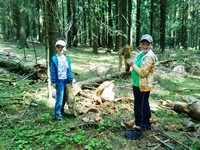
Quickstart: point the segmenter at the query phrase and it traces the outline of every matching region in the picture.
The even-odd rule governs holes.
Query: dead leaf
[[[171,130],[173,130],[177,128],[177,126],[175,125],[169,125],[167,128]]]
[[[150,123],[155,124],[157,121],[157,119],[150,118]]]
[[[128,121],[124,121],[125,126],[129,128],[134,126],[135,122],[134,124],[134,120],[130,120]]]
[[[173,102],[169,100],[164,101],[166,100],[160,100],[160,102],[162,106],[171,107],[172,109],[173,105]]]

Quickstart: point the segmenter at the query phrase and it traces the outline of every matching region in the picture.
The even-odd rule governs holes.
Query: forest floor
[[[0,145],[0,149],[89,149],[111,149],[115,150],[122,149],[126,150],[133,149],[157,149],[161,150],[170,149],[200,149],[200,121],[191,117],[185,112],[176,112],[170,107],[160,102],[185,102],[182,97],[188,95],[196,98],[200,101],[200,78],[199,69],[200,51],[191,49],[185,50],[169,50],[165,55],[161,55],[157,50],[159,62],[164,62],[157,65],[155,75],[155,85],[150,97],[150,103],[152,114],[152,131],[144,131],[144,138],[135,141],[127,140],[122,135],[130,129],[133,124],[133,98],[130,75],[121,76],[109,79],[108,81],[113,81],[114,85],[115,99],[112,101],[96,101],[94,97],[95,91],[102,83],[92,83],[75,96],[77,106],[79,113],[77,117],[69,116],[64,116],[65,122],[66,123],[62,124],[54,119],[53,111],[55,99],[48,99],[47,83],[41,80],[36,80],[30,77],[35,72],[33,67],[36,62],[45,65],[45,61],[46,55],[44,46],[40,44],[34,44],[35,50],[30,43],[30,49],[23,50],[18,49],[16,43],[6,42],[0,41],[0,61],[15,64],[8,67],[1,65],[0,70]],[[105,74],[113,74],[125,68],[118,69],[118,56],[116,52],[106,53],[106,49],[102,48],[99,49],[99,55],[93,55],[91,47],[78,47],[76,48],[70,48],[66,51],[66,55],[71,59],[74,76],[77,82],[83,81],[92,78],[105,76]],[[27,73],[20,73],[23,71],[13,69],[19,64],[23,66],[31,68],[32,72]],[[89,107],[87,111],[80,113],[81,106]],[[133,51],[134,56],[137,51]],[[10,56],[6,55],[10,52]]]

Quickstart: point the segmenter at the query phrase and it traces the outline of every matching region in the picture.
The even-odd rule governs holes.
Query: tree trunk
[[[71,2],[72,7],[71,5],[72,9],[71,8],[72,12],[72,17],[73,21],[72,26],[72,38],[73,46],[77,47],[78,45],[78,34],[77,36],[78,30],[77,26],[76,11],[76,2],[77,1],[73,0]]]
[[[118,29],[119,33],[119,36],[118,34],[119,39],[118,43],[119,41],[119,49],[122,48],[122,40],[123,28],[122,24],[123,26],[122,19],[122,14],[123,16],[122,11],[124,1],[123,0],[119,0],[118,7],[119,11],[119,15],[118,19],[119,31]]]
[[[49,30],[48,28],[49,34],[49,58],[50,60],[55,53],[55,45],[57,38],[58,40],[59,34],[59,28],[58,24],[59,20],[57,16],[58,16],[57,13],[57,1],[55,0],[48,0],[50,1],[46,2],[47,7],[45,8],[47,9],[46,12],[48,14],[47,16],[49,20]]]
[[[119,1],[118,3],[119,0],[115,0],[115,7],[116,5],[115,12],[115,16],[118,16],[118,17],[116,17],[115,21],[116,27],[117,32],[115,42],[115,51],[118,51],[119,49],[119,23],[118,25],[119,21],[118,22],[119,18],[118,20],[119,17],[119,4],[118,6]]]
[[[108,38],[108,46],[109,50],[108,50],[109,52],[112,48],[113,50],[113,37],[112,36],[113,22],[112,7],[112,1],[110,0],[108,3],[109,7],[108,11],[109,13],[108,18],[109,16],[109,20],[107,21],[109,21],[109,25]],[[111,32],[110,30],[111,28]]]
[[[122,10],[121,9],[122,13],[121,16],[121,20],[119,21],[122,21],[121,32],[122,30],[122,43],[121,47],[123,47],[127,44],[129,43],[127,43],[128,39],[128,22],[129,24],[128,20],[128,16],[127,13],[128,7],[127,9],[128,3],[127,5],[128,1],[129,0],[123,0],[123,1],[121,0],[121,5],[123,6],[120,6]]]
[[[108,74],[104,76],[100,77],[98,77],[82,81],[76,83],[76,85],[77,85],[81,88],[83,88],[88,85],[96,83],[102,82],[106,80],[108,80],[112,78],[119,77],[130,74],[126,72],[117,72],[113,74]]]
[[[188,30],[187,32],[188,28],[188,2],[186,1],[187,2],[184,1],[183,5],[182,3],[182,42],[181,42],[184,49],[187,49],[187,45],[188,35]]]
[[[166,18],[166,4],[165,0],[161,0],[160,3],[160,40],[161,52],[164,53],[165,49],[165,24],[166,20],[165,22]]]
[[[140,12],[141,0],[137,0],[137,4],[136,17],[136,47],[139,47],[141,33],[140,28],[141,30],[140,16]]]
[[[153,19],[154,11],[154,0],[151,0],[151,4],[150,17],[150,34],[153,38],[154,37],[153,34],[153,21],[154,17]]]
[[[128,40],[127,44],[130,45],[132,45],[132,0],[128,0]]]
[[[97,13],[99,12],[96,12],[97,6],[95,6],[95,0],[93,0],[93,3],[92,3],[94,6],[92,11],[92,15],[90,15],[91,19],[91,22],[93,22],[92,31],[93,46],[93,52],[94,54],[98,54],[98,25],[97,18],[98,14]]]
[[[131,58],[131,47],[127,45],[124,47],[123,53],[124,57],[125,71],[128,72],[130,71],[130,67],[127,63],[126,60]]]
[[[200,120],[200,100],[194,97],[186,95],[183,95],[182,98],[185,102],[180,102],[176,101],[174,102],[167,100],[168,101],[160,100],[160,101],[163,106],[168,107],[169,107],[178,113],[185,113],[189,115],[189,116],[198,120]]]

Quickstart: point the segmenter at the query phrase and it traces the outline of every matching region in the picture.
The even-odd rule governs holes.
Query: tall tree
[[[92,9],[93,7],[92,11],[91,22],[93,22],[92,31],[93,46],[93,52],[94,54],[98,54],[98,22],[97,18],[99,18],[98,14],[99,16],[98,7],[99,7],[98,3],[95,3],[95,0],[92,0],[92,1],[91,5],[93,6]]]
[[[142,0],[137,0],[137,4],[136,17],[136,47],[139,47],[140,36],[141,32],[140,28],[141,28],[140,13],[141,9],[140,11],[141,1]]]
[[[121,28],[122,32],[122,36],[123,34],[122,39],[122,45],[120,46],[124,47],[127,43],[128,45],[128,26],[129,22],[128,17],[128,6],[127,8],[128,4],[128,0],[123,0],[121,3],[122,7],[121,5],[122,9],[122,13],[121,15],[122,19],[121,17],[122,25],[122,30]]]
[[[132,0],[128,0],[128,40],[127,44],[132,45]]]
[[[184,49],[187,49],[187,39],[188,35],[187,37],[188,33],[187,31],[188,27],[188,1],[183,0],[182,7],[181,6],[182,10],[181,25],[181,34],[182,32],[181,36],[182,34],[181,39],[181,47],[182,45]]]
[[[154,36],[153,35],[153,19],[154,5],[154,0],[150,0],[151,4],[150,15],[150,35]]]
[[[118,35],[119,41],[118,40],[119,43],[119,48],[122,48],[122,43],[123,29],[123,22],[122,24],[123,20],[122,19],[123,15],[122,10],[124,1],[123,0],[119,0],[118,5],[119,13],[118,17],[119,15],[118,19],[118,23],[119,31],[118,30],[119,34],[119,37]]]
[[[26,31],[30,30],[28,28],[28,18],[27,11],[26,11],[24,3],[21,1],[22,2],[18,4],[18,9],[20,10],[18,10],[20,15],[19,16],[19,24],[20,34],[19,47],[23,49],[28,48],[27,37],[28,37],[27,34],[28,32]],[[24,56],[26,57],[26,55],[24,52]]]
[[[108,10],[108,14],[109,12],[108,16],[109,26],[108,25],[109,30],[108,35],[108,44],[109,52],[112,48],[113,50],[113,39],[112,32],[111,32],[113,29],[113,20],[112,5],[112,1],[110,0],[108,3],[108,7],[109,5]]]
[[[48,22],[48,26],[46,27],[48,31],[49,35],[48,34],[49,38],[49,58],[50,60],[55,53],[55,47],[56,39],[57,41],[60,36],[59,33],[59,23],[58,25],[59,19],[57,14],[58,10],[57,12],[58,5],[57,0],[50,0],[44,3],[46,3],[46,10],[45,10],[47,14]]]
[[[119,18],[118,20],[119,16],[119,7],[118,3],[119,5],[119,0],[115,0],[115,17],[116,15],[115,20],[116,33],[115,42],[115,51],[118,51],[119,49],[119,45],[120,47],[119,42],[119,38],[120,34],[119,29]]]
[[[161,50],[164,54],[165,46],[165,29],[166,15],[166,1],[164,0],[160,0],[160,44]]]
[[[72,27],[72,34],[73,32],[72,37],[73,46],[76,46],[74,47],[78,46],[78,39],[77,35],[78,37],[77,33],[78,33],[77,25],[76,10],[76,0],[72,0],[71,2],[72,12],[72,21],[73,19]]]

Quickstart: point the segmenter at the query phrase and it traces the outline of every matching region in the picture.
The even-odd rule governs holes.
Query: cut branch
[[[109,80],[109,79],[118,77],[122,76],[127,75],[130,73],[128,72],[129,73],[125,72],[118,72],[114,74],[108,74],[104,76],[100,77],[98,77],[82,81],[78,82],[77,81],[77,85],[81,88],[85,88],[84,87],[94,83],[101,82],[106,81],[104,80]]]
[[[177,61],[177,59],[171,59],[173,60],[169,60],[161,61],[157,62],[156,65],[165,64],[175,61]]]

